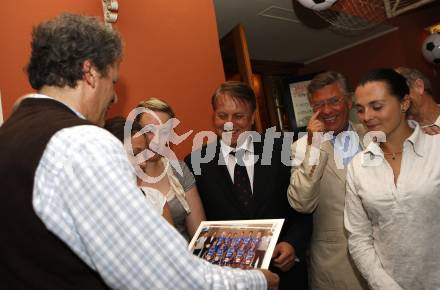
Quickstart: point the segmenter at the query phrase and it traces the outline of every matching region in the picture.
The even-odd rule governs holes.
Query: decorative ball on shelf
[[[333,5],[337,0],[296,0],[304,6],[310,9],[317,11],[321,11],[327,9]]]
[[[435,64],[440,64],[440,32],[436,32],[427,37],[422,46],[422,53],[425,59],[429,62]]]

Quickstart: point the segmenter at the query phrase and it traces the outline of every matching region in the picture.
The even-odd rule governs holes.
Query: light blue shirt
[[[342,135],[338,134],[340,135],[333,135],[333,138],[329,141],[333,144],[336,155],[337,154],[340,156],[344,156],[343,161],[343,163],[344,167],[348,165],[354,156],[361,151],[362,151],[361,143],[359,141],[359,147],[358,145],[357,150],[349,151],[351,150],[350,145],[352,144],[353,140],[350,142],[349,138],[351,137],[347,135],[341,138]],[[347,132],[352,132],[356,133],[353,128],[351,123],[349,123],[348,129],[344,131]]]

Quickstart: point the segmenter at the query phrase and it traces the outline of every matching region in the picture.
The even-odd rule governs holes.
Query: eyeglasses
[[[330,106],[331,107],[335,107],[341,104],[345,97],[343,96],[339,97],[334,97],[327,100],[321,101],[315,103],[311,103],[311,106],[314,111],[315,111],[322,108],[326,105]]]

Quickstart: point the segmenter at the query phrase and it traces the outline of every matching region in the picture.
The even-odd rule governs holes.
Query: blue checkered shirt
[[[33,207],[47,228],[69,246],[83,261],[100,275],[110,288],[117,289],[264,289],[268,286],[263,275],[260,271],[247,271],[212,265],[188,252],[186,240],[156,212],[143,196],[136,185],[135,173],[120,142],[108,132],[98,127],[90,125],[67,128],[56,133],[51,139],[46,148],[36,171],[33,193]]]

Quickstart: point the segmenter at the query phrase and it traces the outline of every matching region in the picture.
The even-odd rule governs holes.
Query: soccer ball
[[[310,9],[317,11],[321,11],[326,9],[333,5],[337,0],[296,0],[304,6]]]
[[[440,64],[440,31],[429,36],[424,42],[422,46],[422,53],[425,59],[429,62],[435,64]]]

